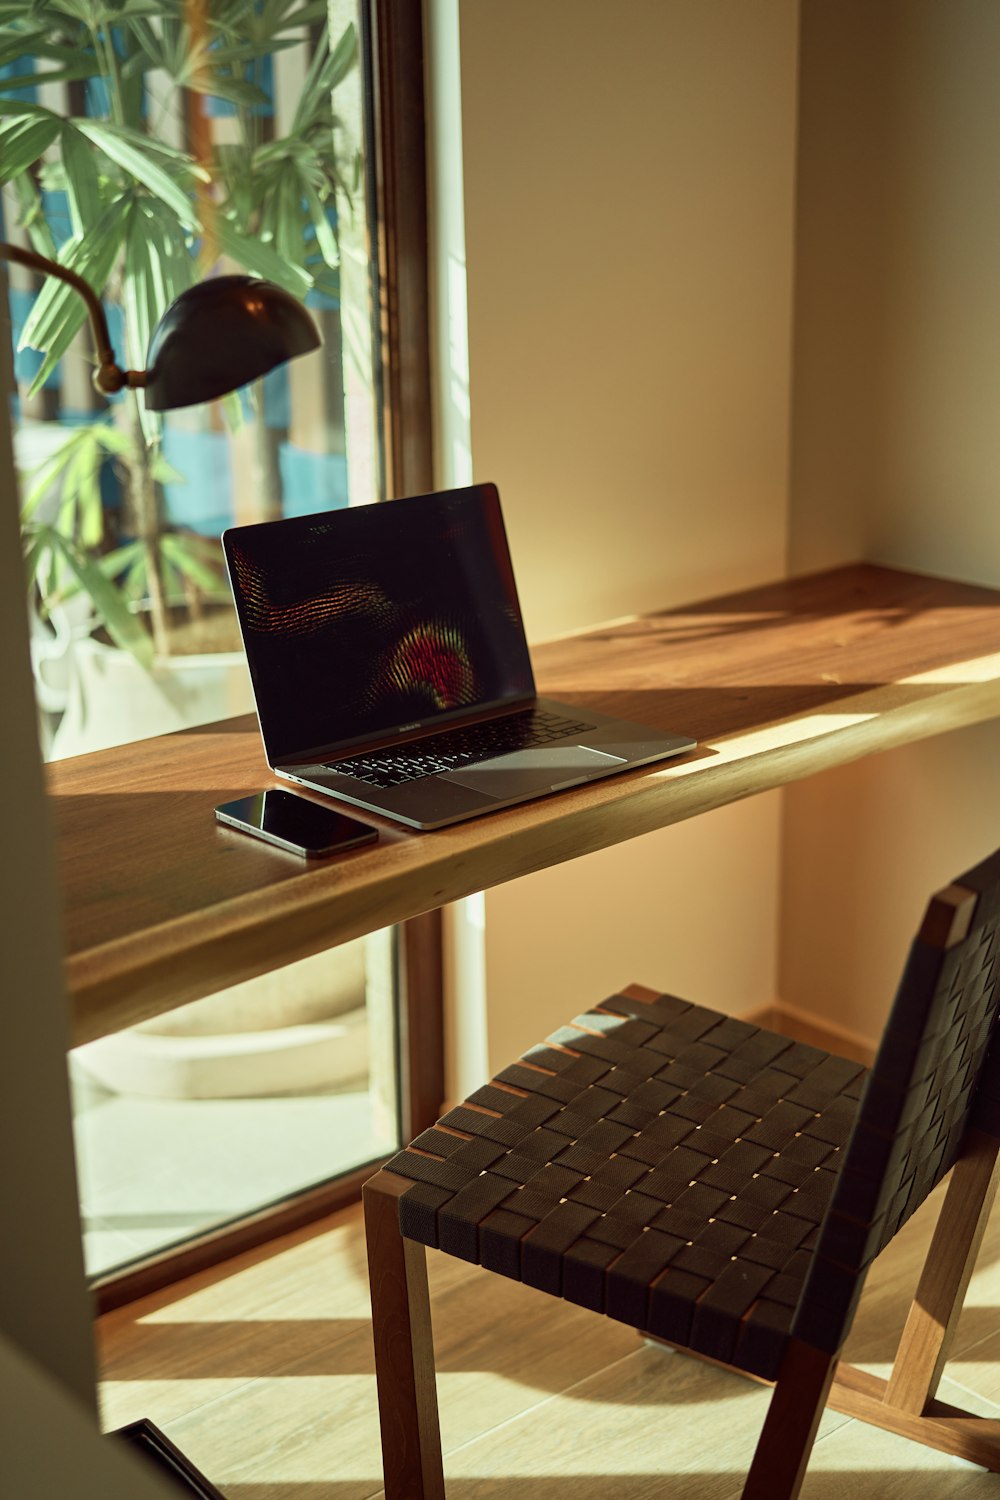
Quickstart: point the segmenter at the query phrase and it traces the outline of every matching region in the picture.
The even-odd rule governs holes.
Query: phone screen
[[[377,830],[360,820],[285,790],[270,789],[219,806],[215,809],[217,820],[281,847],[311,857],[318,857],[377,840]]]

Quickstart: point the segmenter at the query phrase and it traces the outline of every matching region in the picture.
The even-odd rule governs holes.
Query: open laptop
[[[276,775],[413,827],[431,829],[692,749],[695,741],[537,697],[497,490],[484,485],[228,529],[223,541],[268,763]]]

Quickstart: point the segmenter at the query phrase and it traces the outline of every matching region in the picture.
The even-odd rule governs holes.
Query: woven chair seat
[[[1000,1178],[1000,856],[997,852],[933,895],[913,941],[872,1069],[698,1005],[633,984],[562,1027],[421,1134],[363,1186],[386,1500],[445,1500],[425,1245],[433,1246],[775,1384],[741,1500],[797,1500],[825,1405],[1000,1473],[1000,1423],[939,1402],[936,1395]],[[948,1173],[947,1192],[888,1380],[840,1359],[870,1264]]]
[[[776,1378],[818,1234],[836,1180],[839,1154],[851,1131],[866,1073],[860,1064],[668,995],[643,1003],[616,994],[562,1028],[451,1111],[387,1163],[388,1170],[414,1182],[399,1200],[399,1226],[403,1235],[612,1317],[647,1333],[764,1377]]]

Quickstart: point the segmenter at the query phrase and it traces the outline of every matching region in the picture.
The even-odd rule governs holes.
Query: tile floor
[[[361,1211],[356,1206],[98,1319],[103,1424],[111,1429],[143,1415],[153,1418],[230,1500],[383,1500],[380,1446]],[[633,1329],[433,1250],[428,1255],[448,1500],[737,1500],[769,1399],[767,1387],[642,1341]],[[999,1476],[828,1410],[809,1467],[801,1500],[989,1500],[1000,1492]],[[1000,1210],[989,1225],[942,1392],[944,1398],[997,1417],[1000,1393]],[[872,1269],[846,1353],[864,1368],[886,1374],[942,1197],[940,1189],[901,1232]]]

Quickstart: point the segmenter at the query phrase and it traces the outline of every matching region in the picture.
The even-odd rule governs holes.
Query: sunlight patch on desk
[[[900,685],[979,683],[1000,679],[1000,653],[995,653],[956,664],[950,664],[900,679]]]
[[[777,726],[775,731],[763,730],[754,735],[750,735],[726,742],[744,747],[749,743],[754,745],[758,738],[762,745],[772,743],[776,734],[784,744],[791,744],[839,732],[877,718],[878,714],[874,712],[855,712],[851,713],[825,713],[807,714],[794,724],[785,723]]]
[[[721,760],[734,761],[804,742],[825,737],[876,719],[879,714],[872,712],[850,713],[815,713],[794,721],[782,721],[758,730],[717,741],[704,741],[699,748],[716,754]],[[696,753],[691,758],[670,764],[652,773],[658,779],[673,779],[705,771],[705,760]]]

